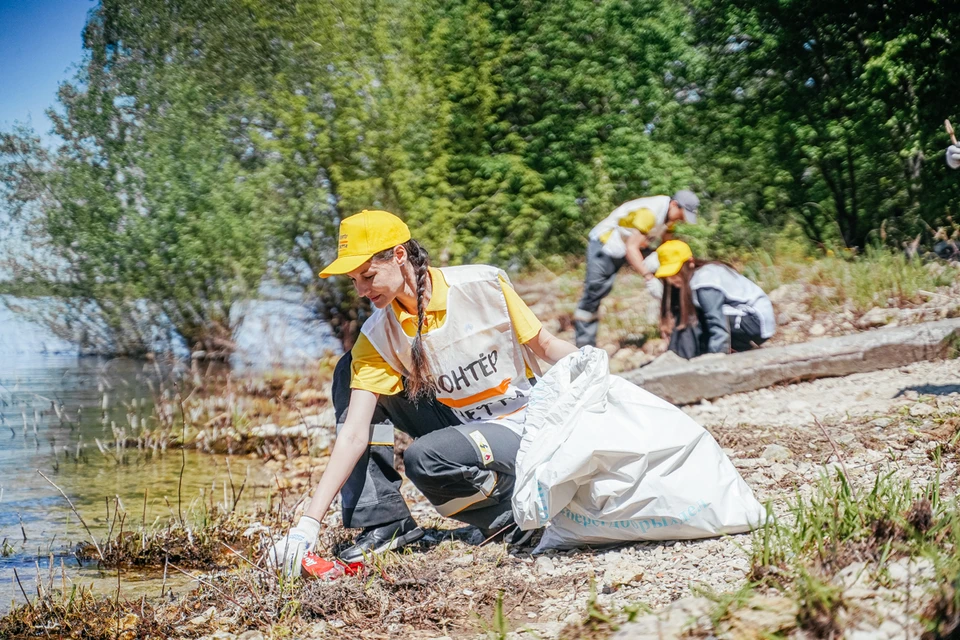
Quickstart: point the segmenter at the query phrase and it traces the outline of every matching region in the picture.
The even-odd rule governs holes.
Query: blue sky
[[[47,134],[52,125],[43,111],[54,104],[59,83],[71,77],[82,56],[81,32],[88,13],[96,5],[92,0],[0,0],[0,129],[7,130],[17,121],[30,124],[45,141],[51,141]]]

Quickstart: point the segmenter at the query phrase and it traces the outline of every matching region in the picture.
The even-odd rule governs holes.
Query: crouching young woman
[[[376,309],[362,327],[356,346],[338,362],[333,379],[333,397],[337,420],[337,438],[327,466],[299,523],[269,551],[271,559],[287,574],[298,573],[303,555],[316,544],[322,520],[339,490],[341,494],[344,526],[363,529],[352,545],[338,555],[343,562],[360,562],[367,556],[408,545],[423,535],[400,494],[401,477],[393,466],[393,428],[401,429],[415,439],[403,456],[406,475],[442,515],[478,527],[487,535],[506,530],[507,541],[521,543],[524,533],[514,526],[511,505],[516,458],[536,360],[531,354],[551,364],[577,349],[549,333],[515,292],[502,271],[488,265],[430,268],[427,252],[411,237],[409,229],[398,217],[383,211],[364,211],[341,221],[338,257],[319,276],[349,275],[359,295],[368,298]]]
[[[654,295],[658,288],[661,301],[661,334],[669,340],[668,349],[687,359],[710,353],[725,353],[746,351],[761,345],[774,334],[776,325],[773,307],[769,298],[759,286],[722,262],[695,259],[688,244],[678,240],[670,240],[660,245],[657,251],[659,266],[655,274],[657,280],[647,283]]]

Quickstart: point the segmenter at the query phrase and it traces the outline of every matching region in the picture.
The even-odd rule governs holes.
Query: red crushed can
[[[345,563],[337,559],[329,561],[311,552],[307,552],[302,561],[301,566],[301,572],[304,577],[310,577],[322,580],[333,581],[345,575],[351,576],[361,574],[364,569],[364,563]]]

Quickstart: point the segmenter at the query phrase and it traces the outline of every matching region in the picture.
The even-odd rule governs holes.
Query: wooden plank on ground
[[[675,404],[689,404],[730,394],[756,390],[779,384],[892,368],[920,361],[956,356],[960,350],[960,318],[899,327],[885,328],[780,347],[762,348],[747,352],[728,355],[709,355],[687,361],[668,353],[647,366],[620,374],[626,379]],[[958,379],[960,379],[960,360],[958,360]]]

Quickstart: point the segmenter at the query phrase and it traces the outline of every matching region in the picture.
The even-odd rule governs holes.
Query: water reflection
[[[13,573],[15,567],[28,594],[36,594],[36,577],[48,581],[51,555],[54,563],[54,584],[59,587],[61,560],[68,580],[90,583],[107,594],[116,592],[116,575],[77,565],[72,545],[90,538],[60,493],[37,472],[41,471],[68,495],[95,536],[102,539],[116,519],[117,500],[122,506],[127,530],[167,519],[181,512],[197,516],[218,503],[232,503],[232,494],[246,480],[240,508],[264,498],[271,484],[257,459],[238,457],[228,458],[193,452],[116,449],[116,435],[135,437],[152,411],[152,397],[165,370],[155,364],[127,359],[79,358],[76,347],[17,317],[0,304],[0,612],[8,609],[12,600],[23,601]],[[249,366],[280,361],[290,367],[305,364],[330,347],[329,332],[311,330],[305,313],[293,314],[288,307],[259,302],[247,304],[247,320],[236,342],[242,347],[236,361]],[[160,576],[126,571],[121,582],[124,595],[159,594]],[[168,576],[168,587],[186,581],[182,576]]]

